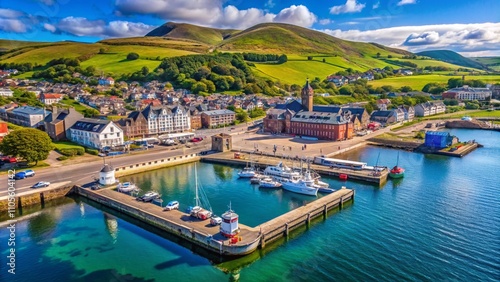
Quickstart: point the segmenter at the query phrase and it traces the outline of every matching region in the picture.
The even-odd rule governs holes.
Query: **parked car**
[[[164,207],[164,211],[169,211],[174,209],[178,209],[179,207],[179,202],[177,201],[171,201]]]
[[[32,170],[27,170],[19,172],[18,172],[14,175],[14,179],[18,180],[20,179],[24,179],[28,177],[32,177],[35,176],[35,172]]]
[[[8,156],[2,156],[1,158],[1,162],[2,161],[6,163],[16,163],[17,161],[18,160],[14,157]]]
[[[218,216],[213,216],[210,220],[210,224],[214,226],[219,225],[222,223],[222,218],[221,218]]]
[[[48,187],[50,184],[50,182],[47,182],[41,181],[37,183],[32,186],[32,188],[37,188]]]

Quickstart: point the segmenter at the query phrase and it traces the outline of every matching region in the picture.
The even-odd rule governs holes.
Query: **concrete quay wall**
[[[333,193],[323,197],[313,202],[284,214],[256,227],[256,229],[260,229],[262,234],[260,243],[261,248],[265,248],[266,244],[283,237],[287,237],[291,231],[305,225],[309,226],[310,222],[315,218],[322,216],[326,218],[328,211],[338,207],[341,209],[345,203],[354,200],[355,192],[351,189],[341,189]]]
[[[16,193],[15,200],[10,202],[15,202],[15,209],[34,205],[39,204],[43,206],[45,202],[55,199],[63,197],[71,193],[73,186],[70,182],[67,182],[55,187],[51,188],[46,188],[30,190],[25,192]],[[0,211],[4,211],[8,210],[9,206],[9,196],[5,196],[0,199]]]
[[[115,167],[115,176],[117,177],[124,176],[157,169],[174,166],[186,163],[195,162],[200,160],[200,158],[197,154],[189,154],[170,157],[160,159],[156,159],[149,161],[125,166]]]
[[[99,191],[94,191],[77,186],[75,190],[76,193],[93,201],[140,220],[161,230],[163,230],[211,251],[223,255],[244,255],[252,252],[256,250],[259,242],[259,238],[247,244],[235,244],[231,245],[225,244],[219,240],[214,239],[218,232],[218,228],[214,233],[205,233],[191,226],[184,225],[179,221],[170,220],[168,218],[156,215],[152,212],[145,211],[139,207],[129,204],[107,196],[101,195]],[[160,211],[162,207],[155,207]]]

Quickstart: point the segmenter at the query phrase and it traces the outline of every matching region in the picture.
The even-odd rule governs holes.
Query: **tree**
[[[285,54],[281,54],[283,55],[279,56],[278,61],[279,65],[280,64],[287,62],[287,60],[288,60],[286,55]]]
[[[127,55],[127,60],[135,60],[139,58],[139,54],[135,53],[136,52],[132,52]]]
[[[94,117],[100,114],[98,110],[91,108],[88,108],[84,109],[82,113],[83,113],[84,117],[89,118]]]
[[[376,55],[377,58],[380,58],[381,54],[379,51]]]
[[[404,86],[400,88],[401,93],[402,92],[407,92],[405,93],[410,92],[412,91],[412,88],[409,86]]]
[[[245,111],[241,111],[236,114],[236,119],[241,122],[245,122],[249,120],[248,113]]]
[[[312,60],[314,58],[312,56],[308,56],[307,58],[308,60]]]
[[[44,132],[37,129],[29,128],[21,129],[16,130],[4,137],[3,141],[0,145],[0,150],[5,154],[20,157],[30,163],[35,162],[35,166],[40,160],[44,160],[49,156],[50,151],[54,149],[50,138],[47,133]]]

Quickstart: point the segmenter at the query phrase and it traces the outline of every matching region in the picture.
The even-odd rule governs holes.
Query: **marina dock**
[[[224,153],[220,153],[202,156],[201,160],[205,162],[217,163],[221,164],[230,165],[244,166],[251,161],[254,166],[264,169],[268,166],[272,165],[273,166],[282,161],[291,167],[289,159],[283,159],[279,157],[264,155],[244,153],[246,158],[242,159],[234,159],[234,152],[226,152]],[[358,170],[339,168],[332,168],[323,165],[311,164],[310,168],[320,175],[334,176],[338,177],[342,174],[347,175],[349,179],[375,183],[381,186],[387,181],[389,170],[386,168],[376,173],[371,170]],[[299,164],[299,160],[295,160],[295,164]],[[250,155],[252,156],[250,160]]]
[[[322,216],[326,218],[329,211],[337,207],[342,208],[345,203],[354,200],[354,189],[341,189],[306,205],[293,210],[258,226],[254,228],[239,223],[240,231],[235,241],[223,236],[219,233],[219,226],[211,226],[208,220],[201,220],[193,217],[188,214],[178,210],[164,211],[160,206],[135,200],[135,197],[115,191],[111,188],[96,190],[75,186],[73,192],[108,207],[140,220],[155,227],[170,233],[220,255],[227,256],[240,256],[252,253],[259,247],[265,248],[267,244],[282,237],[287,237],[292,230],[304,225],[309,226],[312,219]]]

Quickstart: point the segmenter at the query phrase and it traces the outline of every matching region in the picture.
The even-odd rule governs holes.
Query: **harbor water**
[[[376,147],[365,147],[347,153],[339,157],[390,167],[395,165],[399,156],[399,165],[406,169],[405,178],[396,180],[390,180],[382,187],[351,181],[343,182],[333,178],[322,178],[334,188],[339,188],[343,185],[356,190],[355,202],[325,219],[316,221],[310,229],[304,228],[292,234],[291,239],[281,241],[251,255],[230,261],[223,261],[177,239],[115,212],[77,197],[48,204],[44,209],[24,211],[16,225],[16,275],[9,274],[4,263],[0,273],[0,281],[193,281],[201,279],[205,281],[486,281],[500,281],[500,162],[500,132],[472,130],[450,130],[463,141],[474,139],[484,146],[462,158],[428,155]],[[202,163],[197,165],[199,181],[216,215],[224,212],[229,204],[240,216],[240,222],[250,226],[255,226],[315,199],[279,190],[263,190],[249,184],[248,180],[237,180],[236,168]],[[194,204],[194,163],[126,177],[121,180],[133,181],[144,190],[151,188],[160,192],[165,204],[170,200],[179,200],[182,210]],[[0,255],[5,258],[8,254],[6,222],[2,222],[0,233]]]

